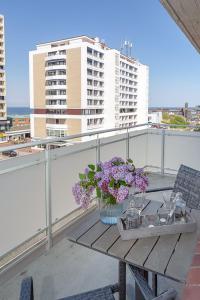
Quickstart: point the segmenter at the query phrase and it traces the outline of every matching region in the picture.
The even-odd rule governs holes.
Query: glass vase
[[[113,224],[117,224],[117,219],[122,215],[123,211],[123,204],[121,203],[122,204],[116,203],[118,204],[113,204],[107,203],[100,198],[99,201],[99,205],[100,219],[102,223],[111,225]]]

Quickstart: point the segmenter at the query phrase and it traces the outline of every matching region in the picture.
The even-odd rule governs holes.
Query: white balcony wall
[[[199,157],[200,141],[200,133],[198,132],[178,132],[178,136],[176,131],[168,131],[166,132],[165,143],[165,168],[167,172],[174,171],[172,170],[177,170],[179,168],[180,164],[184,164],[193,168],[196,169],[200,170],[200,161]]]
[[[146,132],[146,130],[137,130],[130,132],[129,151],[129,156],[133,161],[136,167],[143,167],[147,165],[147,148],[148,136]]]
[[[63,217],[73,211],[77,206],[74,200],[72,193],[72,188],[75,183],[79,180],[78,174],[85,171],[83,170],[91,163],[96,164],[96,148],[89,150],[87,149],[96,145],[96,141],[89,142],[76,145],[67,147],[53,150],[52,153],[52,158],[55,157],[52,161],[52,181],[51,185],[52,189],[52,220],[53,222]],[[82,152],[77,153],[78,149]],[[73,154],[74,150],[76,152]]]
[[[151,130],[151,128],[148,132],[147,139],[147,159],[146,157],[147,165],[150,166],[151,166],[159,168],[161,167],[161,153],[162,131],[160,130]],[[151,170],[155,171],[156,170],[155,168],[151,168]]]
[[[21,167],[26,164],[32,162],[38,162],[44,159],[44,153],[37,153],[39,154],[29,155],[22,157],[13,158],[0,162],[0,171],[1,193],[0,202],[1,206],[0,213],[0,240],[1,238],[0,247],[0,256],[1,256],[37,233],[41,229],[46,228],[45,205],[45,167],[44,162],[36,165],[23,168],[16,170],[12,170],[15,168]],[[2,174],[7,169],[9,172]]]
[[[44,152],[32,154],[0,161],[1,202],[0,211],[0,218],[1,222],[0,231],[0,256],[11,250],[37,233],[39,229],[44,229],[46,225],[45,182],[45,157]],[[58,149],[51,150],[51,178],[52,200],[52,223],[60,219],[74,210],[77,206],[72,195],[72,187],[78,180],[78,173],[83,171],[89,163],[96,163],[96,148],[97,142],[95,139],[90,141],[76,144]],[[173,131],[165,130],[165,142],[164,161],[165,171],[169,173],[174,173],[182,163],[200,170],[199,150],[200,146],[200,133]],[[129,157],[133,159],[136,167],[150,166],[148,170],[160,171],[161,163],[161,152],[162,130],[152,129],[144,130],[135,130],[130,132],[129,151]],[[100,161],[108,160],[115,156],[120,156],[126,159],[126,134],[124,129],[122,134],[114,133],[114,136],[100,136],[100,141],[102,145],[100,152]],[[31,166],[32,163],[38,163]]]

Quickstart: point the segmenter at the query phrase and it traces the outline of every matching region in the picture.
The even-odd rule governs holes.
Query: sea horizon
[[[28,106],[8,106],[7,109],[7,114],[10,115],[30,115],[31,111],[30,107]]]

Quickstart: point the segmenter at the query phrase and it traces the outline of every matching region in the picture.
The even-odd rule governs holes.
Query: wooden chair
[[[59,299],[60,300],[115,300],[113,294],[118,291],[118,285],[111,285],[91,291],[72,296],[67,297]],[[129,266],[137,283],[140,287],[142,291],[146,291],[143,294],[145,300],[173,300],[176,295],[176,291],[173,289],[171,289],[165,292],[159,296],[155,298],[153,295],[153,293],[146,283],[142,276],[138,270],[132,266]],[[20,296],[19,300],[34,300],[33,285],[33,281],[32,277],[28,277],[24,279],[23,280],[21,286]]]
[[[187,207],[193,209],[200,209],[200,171],[191,168],[182,164],[179,169],[176,177],[175,182],[173,187],[168,187],[152,189],[147,189],[147,193],[164,191],[169,190],[171,190],[176,193],[180,191],[183,195],[183,198],[186,202]]]
[[[76,295],[63,298],[59,299],[60,300],[115,300],[114,296],[112,295],[117,292],[118,292],[118,284],[114,285],[109,285],[102,288],[97,289]],[[33,281],[32,277],[28,277],[24,278],[21,284],[21,287],[19,300],[34,300]]]

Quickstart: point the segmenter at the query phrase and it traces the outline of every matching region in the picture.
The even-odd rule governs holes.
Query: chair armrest
[[[170,186],[166,187],[158,188],[147,189],[146,193],[157,192],[171,190],[173,190],[173,187],[168,187]]]
[[[148,194],[149,193],[163,192],[166,191],[171,191],[175,188],[170,186],[166,186],[161,188],[148,189],[144,192]],[[140,191],[136,191],[135,193],[134,191],[134,195],[140,194],[141,193]]]
[[[32,277],[27,277],[23,279],[21,285],[20,295],[19,300],[34,300],[33,285],[33,281]]]

